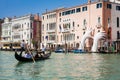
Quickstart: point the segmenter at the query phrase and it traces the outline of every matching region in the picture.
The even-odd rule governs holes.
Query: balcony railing
[[[55,40],[48,40],[47,43],[55,43]]]
[[[8,39],[5,39],[7,40],[2,39],[1,42],[10,42],[12,40]]]
[[[55,32],[55,29],[50,29],[52,30],[47,30],[48,33],[53,32]]]
[[[101,23],[98,23],[96,26],[98,29],[102,27]]]
[[[86,27],[84,26],[81,28],[84,30],[86,30]]]
[[[70,32],[72,30],[68,28],[63,28],[62,32]]]
[[[8,35],[3,35],[0,37],[10,37],[9,33]]]

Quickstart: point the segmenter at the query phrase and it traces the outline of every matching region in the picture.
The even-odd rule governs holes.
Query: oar
[[[27,46],[28,53],[29,52],[31,54],[33,61],[35,64],[35,60],[32,54],[31,53],[31,52]]]

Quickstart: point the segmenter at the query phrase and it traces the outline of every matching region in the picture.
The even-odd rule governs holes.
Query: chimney
[[[39,13],[37,13],[38,21],[39,19]]]

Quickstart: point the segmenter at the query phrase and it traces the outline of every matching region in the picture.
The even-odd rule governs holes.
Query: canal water
[[[83,54],[78,54],[68,53],[70,54],[52,53],[50,59],[43,61],[39,61],[33,64],[33,62],[25,63],[21,63],[17,61],[14,57],[14,52],[2,51],[0,51],[0,80],[120,80],[120,54]]]

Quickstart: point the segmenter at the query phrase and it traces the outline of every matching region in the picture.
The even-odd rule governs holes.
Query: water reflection
[[[120,63],[117,62],[120,61],[120,57],[119,59],[120,55],[110,54],[92,54],[92,58],[89,59],[91,60],[87,59],[90,61],[87,61],[92,63],[90,63],[91,65],[91,66],[89,70],[92,69],[90,72],[92,72],[89,74],[94,74],[91,76],[94,76],[94,79],[101,80],[119,80],[120,78],[118,75],[120,74],[120,70],[119,66],[120,68]]]
[[[5,52],[7,53],[0,53],[0,65],[0,79],[3,80],[120,80],[120,76],[119,78],[120,72],[120,55],[110,54],[65,54],[57,54],[53,53],[50,58],[50,59],[43,61],[39,61],[33,64],[33,62],[25,63],[18,62],[14,57],[14,54]]]
[[[32,78],[39,75],[43,72],[44,62],[45,61],[39,61],[41,62],[37,62],[33,64],[32,62],[28,63],[18,62],[15,67],[15,71],[14,69],[15,73],[16,76],[21,76],[25,78],[27,78],[28,76],[28,78],[32,77]]]

